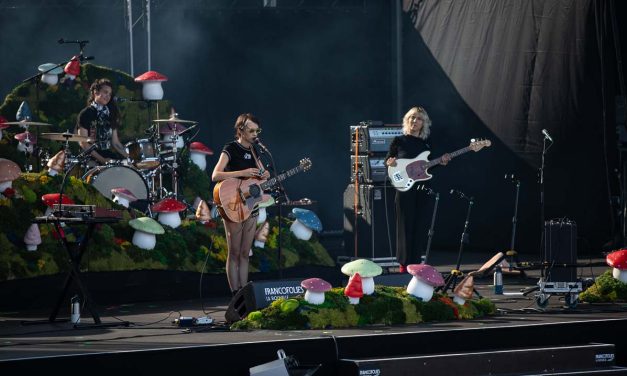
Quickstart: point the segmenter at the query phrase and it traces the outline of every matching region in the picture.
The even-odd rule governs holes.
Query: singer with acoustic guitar
[[[422,204],[426,196],[416,189],[410,189],[406,191],[397,190],[395,198],[397,236],[397,245],[396,258],[400,265],[400,272],[404,273],[408,264],[420,263],[420,257],[422,253],[422,236],[429,224],[423,222],[417,210]],[[431,149],[429,139],[432,123],[426,111],[421,107],[413,107],[403,117],[402,131],[403,135],[394,138],[390,146],[385,162],[388,168],[396,166],[398,159],[411,159],[416,157],[421,153]],[[450,154],[444,154],[439,163],[445,166],[451,159]]]
[[[120,141],[117,132],[120,122],[120,113],[116,103],[112,99],[114,96],[112,83],[107,79],[98,79],[91,84],[89,97],[87,101],[87,106],[79,114],[77,120],[76,131],[79,135],[91,138],[97,146],[97,151],[92,151],[90,155],[100,163],[105,164],[113,160],[120,159],[120,155],[125,158],[129,157]],[[90,144],[86,142],[81,142],[80,145],[84,150],[90,149]]]
[[[243,182],[247,179],[255,179],[259,180],[268,179],[271,175],[264,168],[258,157],[254,144],[258,135],[261,131],[260,122],[254,115],[248,113],[239,115],[234,125],[235,133],[235,140],[225,145],[212,174],[212,181],[219,182],[234,178],[239,179]],[[255,209],[249,216],[240,221],[230,220],[228,216],[222,215],[227,243],[228,253],[226,264],[227,279],[233,295],[248,282],[249,258],[249,252],[253,243],[256,226],[257,209]]]

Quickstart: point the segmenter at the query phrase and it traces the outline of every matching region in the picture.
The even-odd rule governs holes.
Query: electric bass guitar
[[[244,221],[249,218],[252,212],[260,202],[264,202],[272,197],[264,192],[280,182],[300,172],[309,170],[312,164],[309,157],[301,160],[298,166],[291,169],[268,180],[253,178],[245,179],[235,178],[231,178],[221,181],[214,187],[213,194],[214,201],[222,217],[230,221],[239,223]]]
[[[442,157],[429,161],[428,158],[430,151],[424,151],[416,157],[412,159],[396,159],[396,166],[388,166],[388,176],[392,184],[397,190],[405,192],[409,190],[415,182],[428,180],[432,178],[432,175],[428,173],[428,169],[433,166],[440,164]],[[491,146],[491,140],[482,140],[478,141],[472,140],[468,146],[450,153],[451,159],[469,151],[478,151],[485,147]]]

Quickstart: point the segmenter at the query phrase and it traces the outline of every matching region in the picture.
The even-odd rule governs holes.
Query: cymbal
[[[67,132],[63,133],[42,133],[41,138],[57,141],[61,141],[82,142],[93,142],[89,137],[74,134]]]
[[[29,121],[17,121],[13,122],[5,122],[1,124],[11,125],[34,126],[50,126],[52,125],[48,123]]]
[[[199,122],[197,121],[180,119],[176,117],[171,117],[167,119],[160,119],[152,120],[153,122],[158,123],[171,123],[190,124],[196,124]]]

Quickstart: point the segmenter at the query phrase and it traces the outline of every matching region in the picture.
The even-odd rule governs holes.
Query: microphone
[[[95,143],[90,146],[90,147],[86,149],[76,157],[79,159],[81,159],[86,157],[90,155],[92,151],[98,149],[98,144]]]
[[[255,138],[254,143],[258,145],[261,149],[261,152],[264,153],[268,152],[268,149],[262,143],[259,138]]]
[[[545,137],[547,139],[551,142],[553,142],[553,141],[552,137],[551,137],[546,129],[542,129],[542,133]]]

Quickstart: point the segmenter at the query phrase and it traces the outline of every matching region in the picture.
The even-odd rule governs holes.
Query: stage
[[[525,277],[504,275],[504,295],[495,295],[491,278],[478,279],[475,286],[480,294],[491,299],[499,310],[497,315],[477,320],[428,323],[410,326],[382,326],[342,329],[283,331],[258,330],[254,331],[230,331],[223,321],[230,298],[214,291],[202,299],[167,300],[114,303],[115,297],[96,292],[95,299],[109,303],[98,305],[98,311],[105,327],[91,327],[92,319],[83,311],[80,328],[75,328],[68,322],[24,325],[33,320],[47,319],[50,309],[46,306],[11,310],[5,299],[0,324],[2,347],[0,354],[0,368],[11,374],[28,370],[67,371],[74,368],[90,374],[104,374],[116,370],[138,374],[190,371],[208,372],[212,374],[248,374],[248,368],[274,360],[278,348],[297,359],[303,368],[321,365],[315,375],[360,374],[351,372],[353,368],[363,371],[365,366],[349,366],[355,362],[373,359],[383,374],[406,374],[388,370],[411,361],[411,357],[455,354],[456,361],[447,360],[447,369],[441,373],[432,367],[436,375],[461,370],[462,374],[483,374],[486,364],[492,363],[491,373],[532,371],[530,365],[507,362],[508,368],[496,367],[496,359],[466,359],[468,354],[487,352],[494,358],[494,351],[521,349],[532,349],[601,343],[615,345],[615,366],[627,366],[627,341],[619,334],[627,331],[627,306],[623,304],[578,304],[576,308],[566,308],[562,296],[552,296],[544,309],[538,309],[533,294],[524,297],[520,290],[533,285],[537,271],[527,271]],[[179,316],[199,318],[205,316],[213,318],[213,324],[182,327],[173,323]],[[453,267],[445,262],[453,255],[443,253],[433,259],[439,271],[445,272]],[[583,279],[601,274],[607,268],[601,267],[579,268],[578,275]],[[551,355],[556,370],[569,365]],[[284,277],[293,277],[293,273],[309,274],[304,270],[285,270]],[[466,258],[470,261],[479,261],[486,256],[469,254]],[[219,276],[205,276],[209,284],[217,285]],[[342,278],[338,270],[330,269],[327,273]],[[68,318],[67,306],[58,318]],[[467,266],[470,270],[480,265],[470,262]],[[145,297],[150,296],[149,286],[145,286]],[[579,367],[574,360],[565,362]],[[116,283],[109,278],[111,289]]]

